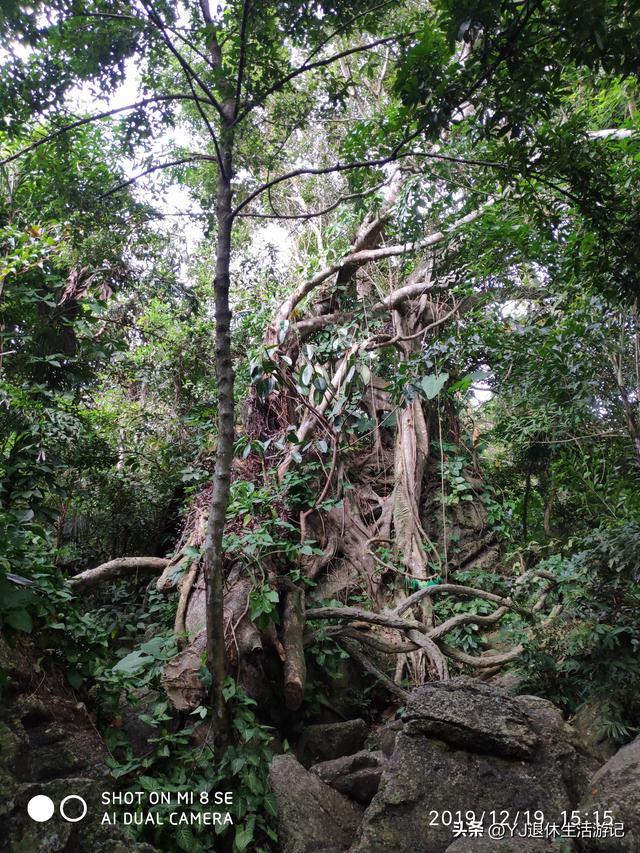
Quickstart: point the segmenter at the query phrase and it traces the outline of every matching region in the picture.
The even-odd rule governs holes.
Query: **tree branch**
[[[368,51],[397,40],[396,35],[376,40],[367,44],[348,49],[316,62],[301,65],[275,83],[257,97],[252,100],[238,116],[236,121],[240,122],[257,106],[263,105],[268,97],[282,89],[287,83],[308,72],[334,63],[345,57],[355,54]],[[416,33],[407,33],[407,37]]]
[[[93,569],[87,570],[67,580],[68,585],[75,591],[85,591],[103,582],[120,578],[130,574],[145,573],[160,573],[169,563],[169,559],[153,557],[124,557],[109,561]]]
[[[493,655],[486,655],[476,656],[470,655],[446,644],[442,643],[440,646],[441,651],[448,657],[461,663],[478,668],[501,666],[513,660],[517,659],[523,650],[523,646],[520,645],[505,653]]]
[[[297,304],[323,282],[347,266],[361,267],[368,262],[418,251],[431,247],[443,241],[455,230],[474,221],[496,202],[490,199],[485,205],[453,222],[445,232],[435,232],[422,240],[411,243],[392,245],[387,247],[355,250],[317,273],[313,278],[297,288],[279,308],[275,323],[281,323],[288,318]],[[430,282],[417,282],[397,289],[372,308],[372,313],[380,313],[390,310],[403,301],[414,296],[420,295],[427,289],[436,285]],[[325,315],[325,318],[313,318],[308,321],[299,321],[295,328],[301,331],[305,323],[311,324],[314,330],[327,324],[324,319],[334,315]],[[384,219],[390,214],[387,210]],[[377,222],[383,221],[382,215]]]
[[[441,593],[450,593],[467,597],[474,597],[486,600],[509,608],[525,614],[529,615],[527,611],[515,604],[510,598],[506,598],[483,590],[456,584],[443,583],[426,587],[419,590],[401,602],[396,609],[392,611],[388,614],[395,617],[399,616],[408,609],[414,606],[424,598]]]
[[[207,84],[202,79],[173,44],[167,33],[161,18],[155,11],[152,5],[145,0],[141,0],[143,6],[146,10],[150,20],[158,30],[162,39],[169,50],[174,56],[185,74],[195,81],[205,94],[210,103],[218,112],[220,116],[224,119],[224,112],[222,106]]]
[[[342,621],[351,620],[356,620],[398,629],[404,631],[414,629],[422,634],[426,634],[426,628],[421,622],[401,618],[395,613],[378,613],[353,607],[324,607],[307,610],[307,619],[334,619]]]
[[[334,210],[342,204],[353,199],[367,197],[380,189],[389,182],[386,180],[366,190],[341,196],[328,206],[320,210],[299,214],[281,214],[274,210],[273,214],[247,213],[242,213],[237,215],[241,218],[273,219],[280,220],[308,220],[320,217]]]
[[[146,176],[155,172],[169,168],[193,162],[204,161],[217,162],[218,158],[213,156],[200,154],[194,154],[183,158],[158,164],[149,168],[127,180],[117,185],[99,196],[99,199],[104,199],[129,186]]]
[[[234,124],[238,119],[238,114],[242,88],[247,48],[247,28],[249,12],[251,0],[244,0],[243,4],[241,25],[240,30],[240,53],[238,63],[238,67],[234,105]]]
[[[357,661],[364,670],[368,672],[378,681],[385,686],[390,693],[398,697],[404,703],[408,698],[409,694],[379,669],[373,663],[358,647],[355,641],[345,638],[341,638],[340,642],[352,658]]]
[[[194,96],[181,93],[153,96],[125,106],[114,108],[73,122],[64,126],[21,149],[17,152],[5,158],[0,160],[0,166],[10,163],[41,146],[50,142],[59,137],[80,127],[115,115],[124,112],[141,108],[151,103],[186,100],[191,101],[195,100],[205,104],[209,102]]]

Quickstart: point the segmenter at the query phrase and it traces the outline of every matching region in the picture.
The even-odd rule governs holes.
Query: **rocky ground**
[[[34,670],[34,660],[28,648],[9,650],[0,643],[0,665],[9,677],[2,694],[2,713],[0,717],[0,850],[4,853],[122,853],[154,853],[154,848],[144,844],[137,844],[126,838],[115,827],[103,826],[97,817],[105,812],[100,805],[101,793],[113,789],[113,781],[105,764],[106,750],[85,705],[77,701],[66,685]],[[35,795],[45,795],[58,804],[69,794],[79,795],[87,801],[87,818],[77,823],[66,821],[56,812],[46,823],[36,823],[27,815],[27,804]],[[76,803],[70,803],[68,814],[73,817]]]
[[[551,703],[534,696],[510,696],[507,690],[466,677],[428,684],[413,691],[403,710],[383,725],[371,729],[361,718],[307,726],[293,753],[275,755],[270,768],[270,782],[278,804],[280,849],[285,853],[489,853],[563,851],[581,853],[636,853],[640,848],[640,737],[617,752],[601,740],[596,720],[587,713],[571,727]],[[105,749],[86,708],[60,687],[35,678],[31,659],[14,655],[8,663],[11,673],[0,724],[0,827],[1,849],[15,853],[125,853],[153,853],[154,848],[124,839],[115,828],[97,825],[90,817],[105,811],[98,807],[101,792],[113,788],[105,763]],[[531,837],[535,811],[543,813],[545,823],[562,825],[566,814],[576,813],[584,827],[595,825],[596,816],[624,824],[624,837],[568,837],[560,847],[557,840]],[[89,803],[89,817],[77,825],[54,817],[45,824],[36,824],[26,815],[26,804],[35,793],[49,795],[56,803],[70,791],[82,795]],[[504,838],[488,838],[488,826],[501,822],[509,826]]]
[[[603,764],[600,748],[582,738],[550,702],[533,696],[510,697],[504,690],[463,677],[452,681],[427,684],[413,692],[401,717],[363,742],[363,721],[309,727],[296,757],[282,754],[273,760],[270,778],[280,809],[280,836],[282,853],[339,853],[459,853],[511,851],[559,851],[558,840],[532,837],[535,811],[544,813],[544,823],[563,825],[566,814],[578,813],[584,833],[609,811],[612,821],[624,823],[624,837],[567,838],[564,851],[637,853],[640,848],[640,738],[622,749]],[[505,839],[487,837],[491,822],[509,824]],[[470,835],[472,821],[483,817],[484,835]],[[464,826],[455,826],[457,815]]]

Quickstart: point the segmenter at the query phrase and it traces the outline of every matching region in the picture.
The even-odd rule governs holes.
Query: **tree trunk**
[[[230,329],[231,315],[229,304],[232,215],[232,191],[231,187],[233,132],[229,127],[223,127],[220,146],[221,160],[218,174],[216,204],[217,233],[215,289],[215,354],[218,389],[218,441],[214,479],[204,549],[205,565],[207,628],[207,662],[211,677],[211,707],[218,735],[224,741],[228,729],[228,716],[223,691],[226,674],[226,663],[223,609],[223,561],[222,542],[228,502],[234,439],[234,375],[232,362]]]
[[[283,644],[286,657],[284,664],[284,686],[285,702],[288,709],[294,711],[300,708],[303,703],[306,678],[306,667],[303,642],[303,635],[305,619],[304,593],[302,589],[294,588],[287,593],[284,611],[284,617]]]

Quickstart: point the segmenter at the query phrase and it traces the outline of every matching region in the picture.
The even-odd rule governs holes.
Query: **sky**
[[[169,214],[165,220],[159,220],[157,225],[159,229],[178,227],[184,236],[186,255],[193,254],[203,234],[202,221],[196,218],[169,215],[188,212],[201,212],[202,208],[185,187],[175,182],[170,182],[167,189],[166,174],[162,184],[161,199],[157,191],[160,186],[160,179],[149,176],[136,183],[136,195],[152,204],[164,214]],[[89,114],[126,106],[140,99],[138,74],[134,62],[127,61],[124,83],[106,99],[96,99],[87,87],[74,89],[70,99],[70,106],[76,112]],[[290,256],[288,231],[277,223],[272,222],[260,226],[251,250],[254,257],[260,257],[270,245],[275,247],[281,264],[285,265]],[[192,138],[187,128],[179,126],[164,130],[153,142],[151,150],[156,153],[159,161],[170,158],[168,153],[174,145],[189,149]],[[141,168],[133,159],[123,159],[122,164],[127,177],[132,178],[140,172]]]
[[[174,215],[189,212],[201,212],[202,208],[186,188],[175,182],[166,183],[166,172],[162,181],[159,175],[147,176],[135,184],[135,192],[142,200],[147,201],[167,217],[158,221],[154,225],[158,230],[179,229],[183,242],[183,260],[179,274],[185,287],[189,287],[189,259],[194,254],[203,235],[203,224],[201,219]],[[85,114],[98,113],[132,104],[140,99],[139,75],[133,59],[126,62],[124,82],[107,98],[96,98],[88,85],[73,89],[68,100],[68,106],[74,113]],[[277,263],[284,268],[291,256],[291,240],[288,230],[276,222],[268,222],[258,227],[252,243],[251,254],[257,259],[264,257],[269,246],[276,249]],[[145,157],[154,152],[159,162],[170,158],[170,150],[176,146],[189,150],[192,138],[187,128],[179,126],[164,129],[151,144],[151,151],[145,149]],[[476,405],[490,398],[491,393],[484,382],[478,382],[472,393],[473,401]],[[141,171],[141,166],[134,159],[125,158],[120,162],[127,177],[132,178]],[[28,49],[14,44],[14,52],[19,55],[27,55]],[[0,64],[9,54],[0,47]]]

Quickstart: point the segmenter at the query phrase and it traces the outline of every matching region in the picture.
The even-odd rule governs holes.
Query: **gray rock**
[[[590,750],[593,754],[604,762],[611,758],[617,751],[617,745],[606,735],[604,719],[604,708],[601,703],[589,702],[580,707],[572,724],[574,729],[581,740]]]
[[[489,685],[505,691],[509,695],[514,695],[518,693],[520,689],[522,681],[521,677],[512,671],[505,671],[497,674],[488,679],[485,683]]]
[[[459,839],[447,848],[446,853],[560,853],[558,845],[543,839],[523,838],[515,839],[495,840],[488,838],[480,838],[476,839],[467,837]],[[565,853],[576,848],[572,845],[568,847],[565,841],[562,849]]]
[[[502,691],[469,678],[461,678],[448,682],[432,682],[413,691],[407,703],[404,716],[405,730],[408,734],[426,734],[442,740],[451,745],[466,748],[474,751],[509,757],[530,758],[539,744],[539,738],[532,729],[520,705]]]
[[[0,727],[0,849],[17,853],[152,853],[157,849],[144,843],[136,843],[124,834],[121,825],[102,824],[102,818],[107,808],[102,804],[101,797],[104,792],[113,790],[114,785],[104,761],[105,749],[84,705],[48,689],[48,685],[40,684],[41,695],[26,694],[12,701],[10,695],[3,708],[4,719]],[[39,824],[28,816],[27,805],[32,797],[42,794],[51,798],[57,807],[68,794],[80,795],[87,803],[87,816],[78,822],[69,822],[62,817],[57,808],[50,820]],[[77,801],[69,803],[69,813],[73,815],[78,805]]]
[[[512,822],[522,829],[525,811],[542,810],[547,821],[558,821],[562,812],[573,809],[596,762],[584,756],[574,743],[575,736],[552,704],[536,697],[507,698],[502,692],[466,679],[458,679],[439,694],[437,688],[424,700],[424,688],[417,689],[409,700],[410,718],[397,738],[395,750],[384,771],[378,792],[366,812],[351,853],[444,853],[456,840],[451,826],[439,819],[443,812],[474,812],[476,816],[487,815],[483,823],[488,826],[490,812],[508,812]],[[468,716],[455,709],[447,698],[455,697]],[[433,730],[446,734],[451,742],[433,737]],[[421,726],[420,707],[425,707],[426,718]],[[493,720],[498,736],[487,732]],[[466,846],[457,849],[475,850],[465,838]],[[471,735],[475,731],[477,735],[476,750]],[[480,713],[494,714],[483,721]],[[437,707],[441,708],[442,721],[437,718]],[[510,849],[490,845],[490,850]],[[528,753],[525,758],[513,752]],[[431,702],[430,695],[438,698]]]
[[[368,805],[376,794],[387,758],[382,752],[364,750],[352,755],[320,763],[311,767],[311,772],[318,776],[322,781],[341,793],[363,804]]]
[[[622,821],[624,828],[624,838],[614,837],[595,839],[586,839],[582,841],[583,849],[589,853],[636,853],[640,848],[640,737],[637,737],[633,742],[622,748],[596,772],[589,783],[588,790],[579,807],[580,812],[585,814],[587,819],[593,820],[597,814],[602,822],[605,811],[610,811],[614,822]]]
[[[402,730],[403,726],[402,720],[396,719],[392,719],[373,732],[367,742],[367,746],[381,751],[387,756],[391,756],[394,750],[397,734]]]
[[[281,853],[342,853],[348,849],[354,837],[363,813],[363,808],[324,783],[315,775],[307,770],[291,755],[278,755],[273,758],[269,772],[269,782],[276,799],[279,813],[278,822],[280,849]]]
[[[536,696],[523,695],[516,699],[525,712],[529,721],[536,731],[541,734],[546,745],[542,758],[552,752],[556,759],[556,767],[560,771],[572,803],[577,804],[586,791],[590,779],[600,763],[580,740],[572,726],[565,722],[561,711],[549,701]],[[563,764],[563,755],[566,756],[567,764]]]
[[[314,724],[307,727],[304,731],[298,745],[298,757],[301,763],[306,767],[319,762],[331,760],[360,751],[363,748],[368,735],[368,727],[362,718],[343,722]]]

